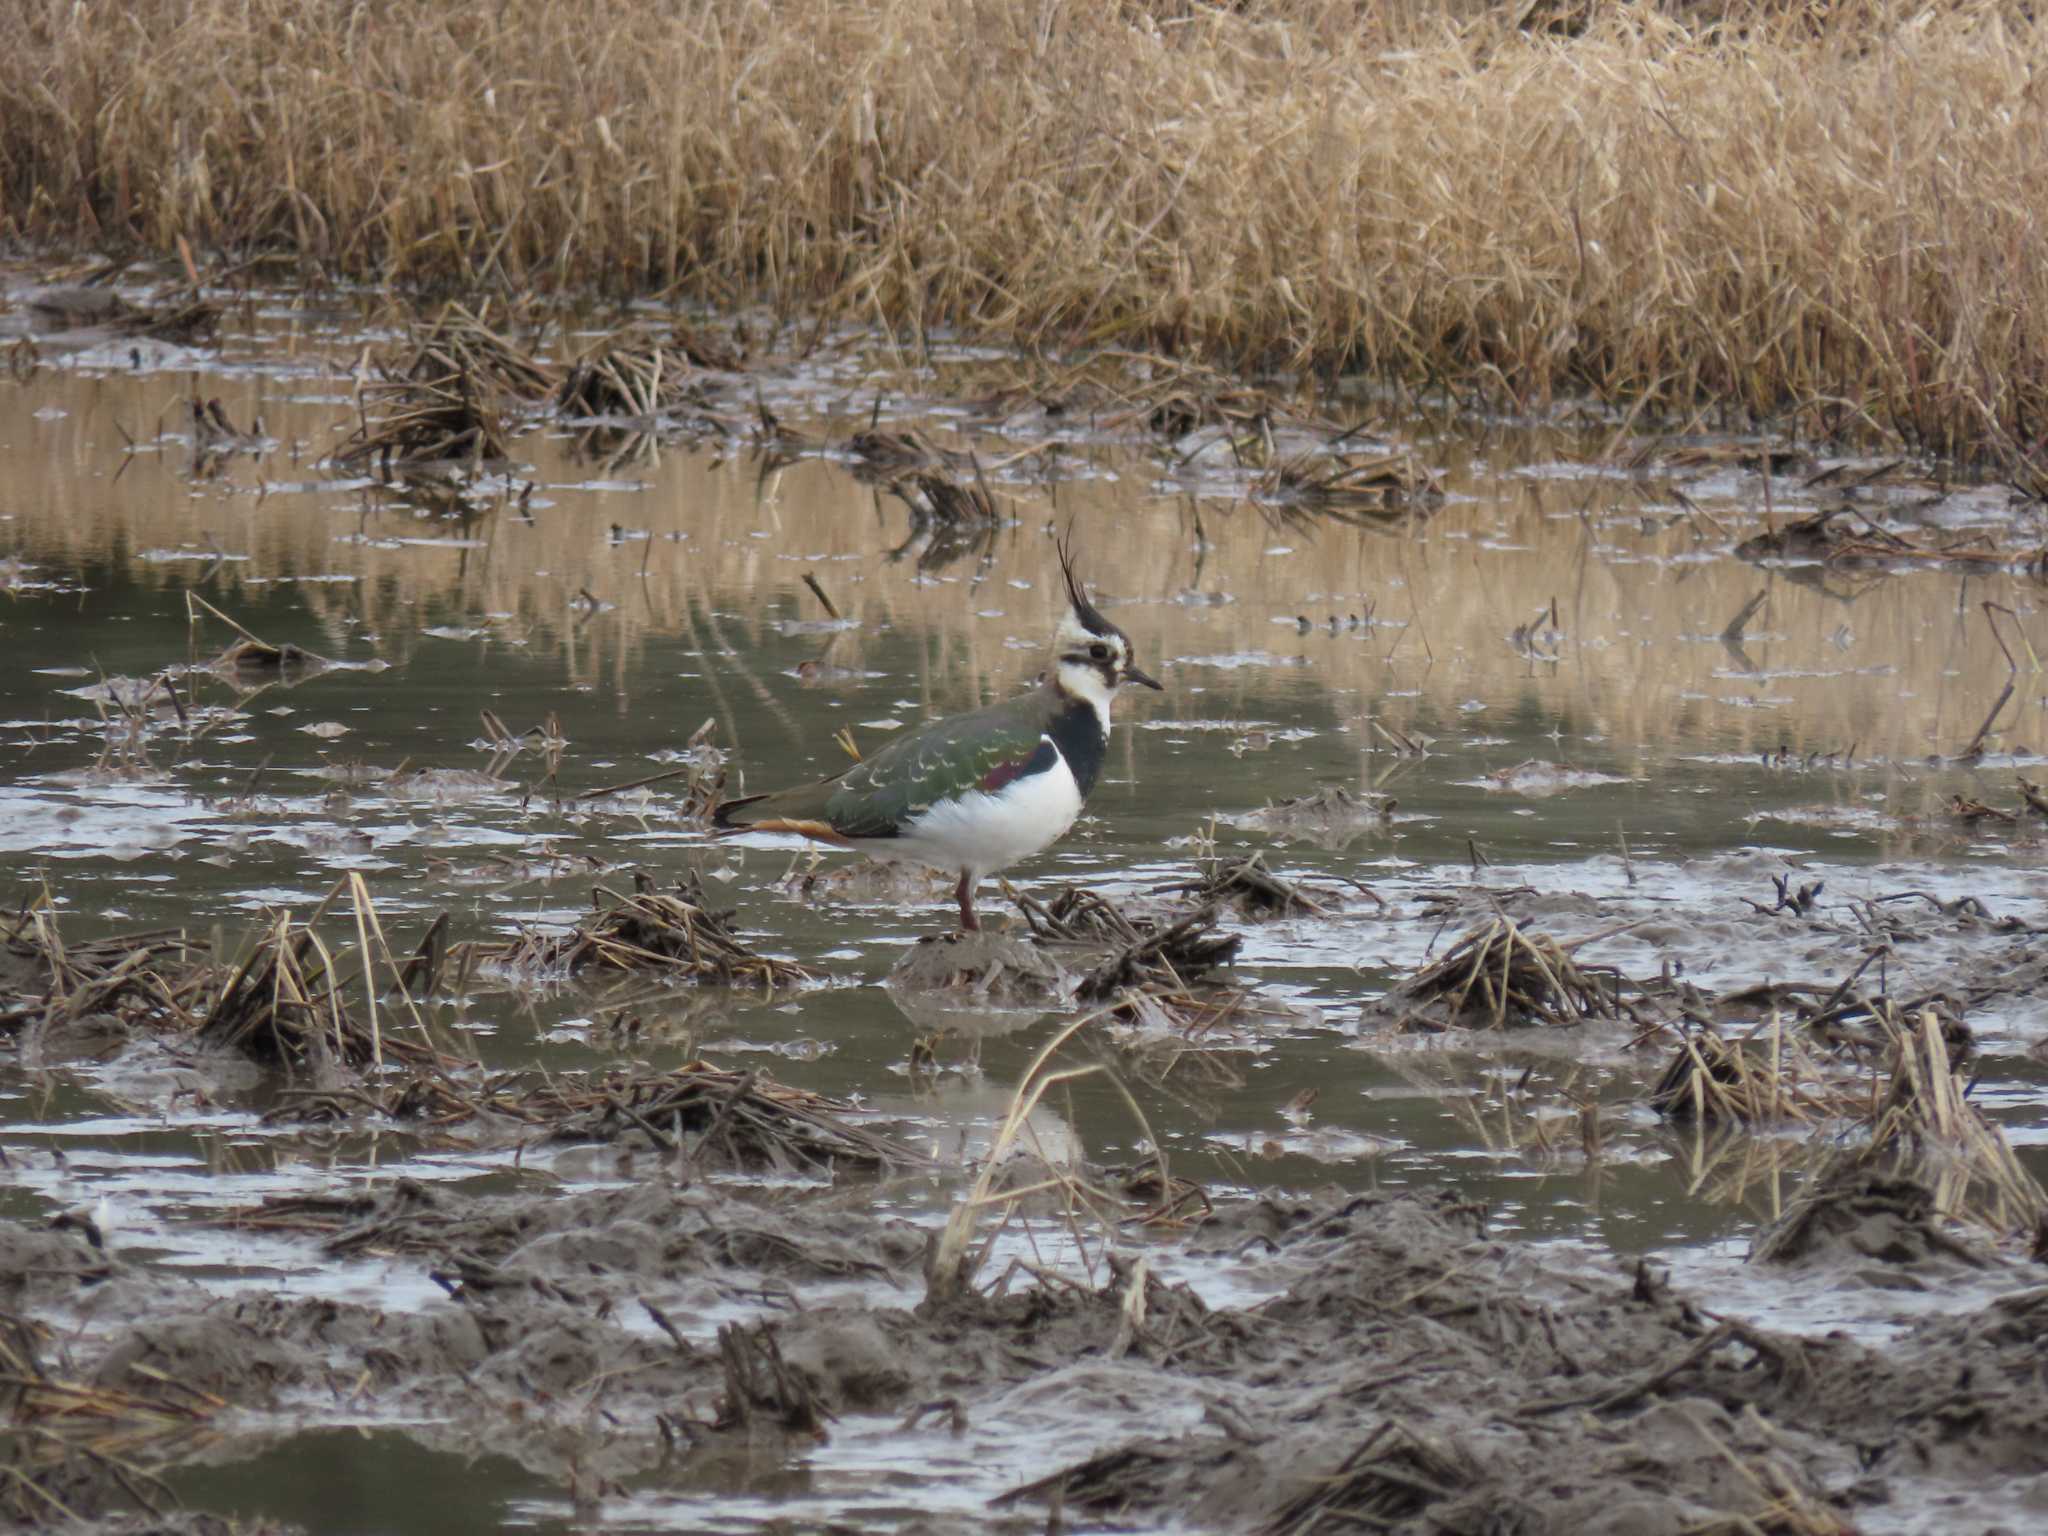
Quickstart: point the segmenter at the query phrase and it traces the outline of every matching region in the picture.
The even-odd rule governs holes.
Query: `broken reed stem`
[[[269,649],[268,643],[190,589],[185,593],[188,612],[188,624],[194,628],[195,634],[199,616],[193,609],[202,610],[252,644]]]
[[[372,1070],[381,1071],[383,1064],[381,1028],[377,1008],[377,989],[374,983],[374,961],[371,953],[365,911],[368,901],[368,894],[359,874],[352,873],[346,878],[349,884],[359,948],[361,972],[369,1021]]]
[[[1046,1072],[1052,1057],[1086,1026],[1110,1015],[1114,1009],[1102,1009],[1078,1016],[1060,1029],[1038,1052],[1024,1074],[973,1185],[956,1205],[934,1247],[928,1270],[928,1288],[934,1296],[953,1296],[963,1291],[986,1257],[987,1244],[979,1255],[968,1254],[979,1212],[990,1204],[1002,1204],[1008,1212],[1025,1192],[1007,1189],[998,1194],[992,1192],[996,1178],[1011,1150],[1029,1127],[1029,1118],[1053,1087],[1104,1073],[1107,1069],[1099,1064]],[[1049,1183],[1071,1196],[1079,1181],[1055,1172]],[[1159,1155],[1162,1181],[1165,1173],[1162,1151]]]

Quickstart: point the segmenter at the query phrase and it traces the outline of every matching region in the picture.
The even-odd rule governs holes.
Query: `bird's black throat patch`
[[[1106,754],[1107,737],[1094,707],[1086,699],[1070,698],[1069,702],[1049,723],[1047,731],[1070,770],[1084,799],[1091,793]]]

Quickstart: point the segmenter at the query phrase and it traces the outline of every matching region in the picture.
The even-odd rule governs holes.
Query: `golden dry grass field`
[[[653,292],[918,333],[932,327],[1032,348],[1138,341],[1245,366],[1351,367],[1521,410],[1586,396],[1671,424],[1698,410],[1817,436],[1874,428],[1928,452],[1988,461],[2034,485],[2044,399],[2048,133],[2036,81],[2042,28],[2014,6],[1870,4],[1723,14],[1595,4],[1548,31],[1509,11],[1386,10],[1354,0],[1102,6],[1059,0],[639,0],[345,3],[341,0],[23,0],[0,64],[0,236],[39,246],[293,252],[309,272],[404,285]]]

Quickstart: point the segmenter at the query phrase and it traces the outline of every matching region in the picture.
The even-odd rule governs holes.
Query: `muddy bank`
[[[987,1515],[949,1528],[1044,1529],[1050,1503],[1073,1528],[1200,1518],[1210,1529],[1431,1531],[1658,1532],[1907,1528],[1950,1490],[1998,1481],[2012,1510],[2048,1500],[2048,1409],[2036,1387],[2048,1330],[2048,1287],[2025,1285],[1978,1311],[1923,1324],[1882,1353],[1839,1336],[1799,1337],[1725,1320],[1661,1281],[1653,1266],[1599,1267],[1489,1235],[1486,1212],[1448,1192],[1226,1206],[1179,1249],[1129,1250],[1092,1285],[1010,1271],[985,1289],[940,1301],[925,1295],[923,1231],[857,1210],[653,1184],[559,1196],[465,1196],[402,1182],[343,1211],[275,1201],[240,1220],[297,1229],[331,1255],[374,1251],[429,1271],[447,1297],[411,1312],[258,1290],[229,1293],[172,1277],[77,1230],[0,1225],[0,1301],[11,1351],[8,1512],[24,1523],[48,1494],[98,1530],[122,1530],[184,1462],[234,1460],[301,1429],[340,1423],[388,1424],[437,1449],[504,1455],[595,1504],[687,1484],[694,1467],[767,1442],[799,1463],[847,1443],[1023,1439],[1039,1446],[1034,1474],[990,1489]],[[1907,1200],[1881,1218],[1866,1204],[1844,1261],[1913,1272],[1952,1261],[1942,1243],[1868,1240],[1880,1218],[1907,1230],[1927,1218]],[[1272,1291],[1258,1304],[1207,1304],[1218,1287]],[[1825,1240],[1800,1261],[1826,1270]]]

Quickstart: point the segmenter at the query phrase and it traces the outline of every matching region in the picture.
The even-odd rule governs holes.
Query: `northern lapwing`
[[[1161,690],[1163,685],[1134,665],[1130,639],[1089,602],[1065,544],[1057,546],[1069,609],[1055,632],[1055,665],[1036,689],[977,711],[937,721],[899,739],[837,776],[807,786],[723,802],[713,812],[718,829],[790,832],[886,860],[909,860],[958,876],[956,895],[963,929],[979,930],[973,897],[981,879],[1045,849],[1069,830],[1096,781],[1107,750],[1113,699],[1126,682]]]

